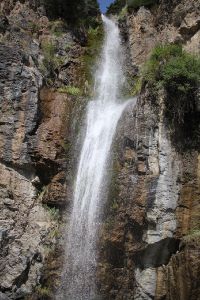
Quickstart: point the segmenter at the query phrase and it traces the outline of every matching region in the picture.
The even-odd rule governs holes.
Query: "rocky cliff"
[[[128,15],[126,21],[129,40],[131,58],[134,64],[142,64],[148,57],[152,49],[156,44],[163,43],[181,43],[187,51],[199,54],[199,36],[200,20],[199,13],[200,5],[199,1],[177,1],[173,0],[171,1],[158,1],[160,3],[150,8],[150,9],[143,6],[136,11]]]
[[[88,68],[101,40],[95,31],[86,32],[85,27],[72,26],[67,20],[52,18],[51,7],[46,8],[43,1],[17,1],[11,0],[0,2],[0,105],[1,109],[0,128],[0,205],[1,209],[0,226],[0,299],[55,299],[55,291],[59,284],[60,272],[62,268],[62,228],[70,199],[76,154],[74,138],[77,138],[80,119],[89,90],[89,81]],[[160,88],[155,92],[148,82],[143,81],[136,105],[132,104],[127,108],[120,123],[114,144],[114,160],[109,194],[102,225],[99,246],[98,286],[103,299],[165,299],[198,300],[200,293],[200,249],[200,156],[199,152],[200,142],[200,114],[199,91],[192,95],[195,104],[184,113],[182,122],[175,122],[171,115],[166,113],[169,104],[179,99],[164,88]],[[170,1],[160,0],[157,4],[150,7],[142,7],[127,13],[121,13],[119,19],[126,54],[127,70],[131,86],[139,76],[139,71],[150,56],[152,48],[159,43],[181,44],[186,51],[200,55],[200,21],[199,17],[200,1]]]
[[[114,172],[106,215],[101,232],[101,245],[99,269],[99,287],[105,299],[196,299],[200,299],[200,284],[199,280],[200,262],[200,235],[199,218],[200,214],[199,141],[200,124],[199,97],[194,95],[195,103],[195,109],[191,108],[184,113],[183,121],[177,122],[167,108],[170,102],[175,102],[173,109],[179,110],[178,103],[180,95],[175,96],[159,86],[156,91],[148,84],[148,80],[144,78],[136,106],[130,107],[124,116],[117,135],[114,163]],[[151,54],[152,49],[158,44],[181,44],[184,49],[194,54],[200,54],[200,46],[199,42],[200,26],[199,21],[200,1],[169,1],[159,1],[159,3],[150,7],[141,7],[128,13],[122,12],[119,16],[120,24],[126,47],[129,51],[129,57],[132,63],[132,68],[128,67],[130,74],[136,78]]]
[[[85,48],[86,44],[86,30],[75,25],[71,26],[66,20],[56,19],[48,19],[45,8],[39,1],[1,1],[0,28],[0,148],[0,204],[1,208],[0,227],[0,242],[1,248],[0,261],[0,299],[52,299],[52,291],[58,283],[59,266],[62,262],[58,241],[62,227],[62,214],[67,204],[67,196],[70,192],[69,158],[71,131],[74,115],[72,109],[77,107],[77,102],[81,100],[84,93],[85,74],[83,70]]]

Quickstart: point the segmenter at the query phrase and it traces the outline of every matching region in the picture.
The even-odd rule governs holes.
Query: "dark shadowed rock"
[[[6,16],[0,16],[0,33],[5,33],[6,31],[9,27],[9,22]]]

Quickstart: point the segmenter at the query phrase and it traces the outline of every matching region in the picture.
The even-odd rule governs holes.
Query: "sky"
[[[100,5],[101,12],[104,13],[106,12],[106,8],[113,2],[115,1],[113,0],[98,0],[98,1]]]

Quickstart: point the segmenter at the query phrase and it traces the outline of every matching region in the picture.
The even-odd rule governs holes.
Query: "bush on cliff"
[[[57,51],[55,43],[47,41],[42,41],[41,46],[41,47],[44,57],[42,64],[41,63],[40,68],[43,74],[49,78],[54,78],[55,74],[55,70],[63,63],[63,58],[60,58],[56,56],[56,53]]]
[[[68,86],[60,87],[58,90],[58,92],[63,93],[65,93],[72,96],[80,96],[82,93],[81,89],[77,87],[69,85]]]
[[[119,14],[124,7],[126,6],[129,11],[134,10],[132,9],[137,9],[142,6],[150,6],[157,3],[159,1],[157,0],[116,0],[112,3],[111,3],[107,10],[107,14]]]
[[[156,47],[153,51],[149,60],[146,64],[144,68],[143,76],[144,80],[149,82],[150,84],[159,86],[162,85],[169,91],[173,93],[179,93],[186,94],[197,89],[200,83],[200,58],[185,52],[180,45],[172,45],[160,45]]]
[[[197,94],[200,83],[200,58],[184,51],[180,45],[173,45],[169,44],[167,45],[159,45],[153,50],[149,60],[147,62],[144,67],[143,74],[143,84],[148,83],[149,87],[156,91],[163,87],[167,93],[166,110],[166,114],[169,119],[175,123],[183,124],[190,114],[198,114],[196,109],[197,105]]]
[[[104,34],[102,25],[101,25],[94,28],[89,28],[87,32],[87,47],[85,52],[83,56],[82,57],[82,68],[80,76],[82,78],[84,78],[84,87],[85,85],[85,78],[88,84],[89,83],[88,88],[90,87],[89,86],[93,86],[93,75],[95,71],[96,66],[95,62],[96,62],[101,50]]]
[[[163,69],[163,78],[165,86],[173,92],[177,92],[175,91],[181,92],[187,94],[185,93],[191,92],[197,88],[198,88],[200,81],[200,59],[198,59],[193,56],[183,52],[181,56],[174,58],[173,58],[167,63]]]
[[[168,44],[166,45],[159,45],[154,48],[149,59],[144,66],[143,73],[143,77],[144,81],[148,81],[151,85],[155,85],[159,81],[163,79],[163,70],[168,62],[173,58],[176,58],[182,56],[182,47],[178,45],[174,45]]]
[[[55,19],[60,18],[65,19],[68,23],[73,24],[78,24],[83,23],[87,25],[89,23],[90,25],[93,21],[94,23],[94,18],[100,14],[99,6],[97,0],[46,0],[42,0],[46,9],[48,15],[51,19]]]
[[[119,14],[122,9],[126,4],[126,0],[115,0],[114,2],[110,4],[110,5],[107,9],[107,14]]]

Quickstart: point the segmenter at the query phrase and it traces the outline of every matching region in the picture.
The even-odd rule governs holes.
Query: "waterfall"
[[[103,191],[105,188],[105,181],[112,143],[118,121],[127,103],[120,103],[119,97],[121,88],[124,80],[120,55],[121,51],[119,30],[115,23],[104,16],[102,16],[105,32],[105,36],[100,63],[97,71],[95,75],[95,99],[89,102],[87,109],[85,136],[80,156],[74,191],[73,207],[71,215],[69,227],[67,228],[68,234],[66,242],[66,264],[64,268],[63,287],[62,295],[57,299],[70,300],[92,300],[97,299],[95,283],[95,273],[97,254],[96,249],[96,245],[103,201]]]

